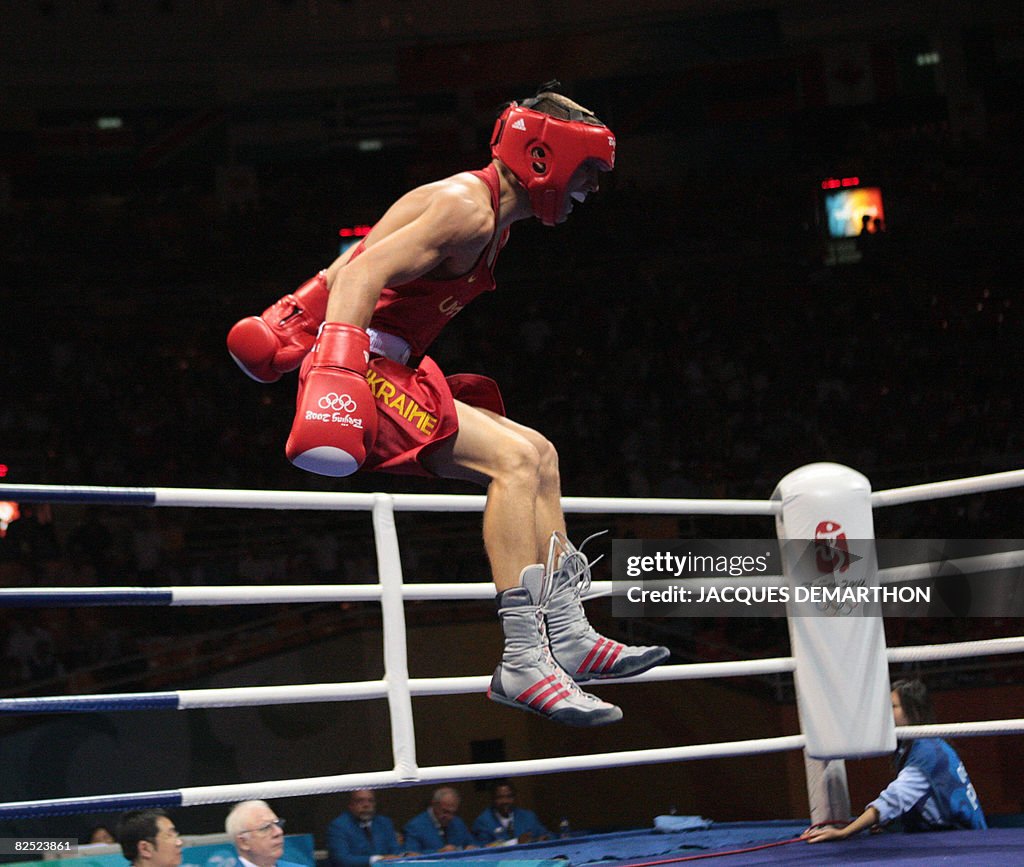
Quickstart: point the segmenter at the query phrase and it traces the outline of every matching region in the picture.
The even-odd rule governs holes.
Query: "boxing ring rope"
[[[802,749],[805,742],[802,734],[782,737],[643,750],[624,751],[598,754],[418,768],[416,779],[403,778],[397,770],[327,776],[299,779],[185,788],[181,789],[19,802],[0,804],[0,819],[127,809],[140,806],[161,806],[184,807],[251,799],[264,799],[333,793],[361,788],[384,788],[518,776],[580,771],[705,759],[737,757]]]
[[[928,483],[876,492],[871,493],[871,504],[875,508],[900,505],[936,499],[1003,490],[1024,486],[1024,470],[1014,470],[969,478]]]
[[[371,510],[378,499],[385,498],[393,504],[394,511],[461,512],[482,512],[486,502],[483,495],[365,494],[351,493],[154,487],[150,488],[1,484],[0,491],[6,498],[28,503],[130,505],[174,507],[334,511],[339,510],[362,511]],[[603,514],[614,513],[647,514],[772,516],[780,511],[779,503],[770,500],[702,499],[562,497],[564,511],[579,514]]]
[[[188,709],[378,699],[387,696],[387,683],[383,680],[372,681],[293,685],[265,687],[223,688],[83,696],[55,696],[0,699],[0,714],[145,710],[155,708]],[[795,664],[791,656],[767,659],[664,666],[631,677],[604,681],[602,684],[702,679],[751,676],[792,672]],[[490,675],[432,678],[409,678],[407,682],[410,695],[417,697],[457,694],[485,693],[490,681]]]
[[[93,504],[303,510],[369,510],[379,495],[329,492],[264,491],[200,488],[73,486],[1,484],[0,490],[11,499],[27,502],[45,502],[55,504]],[[608,513],[706,515],[774,515],[780,512],[779,502],[771,500],[630,498],[563,497],[564,511],[575,513]],[[873,492],[871,496],[872,507],[877,508],[1014,488],[1024,486],[1024,469],[960,479],[942,481]],[[395,511],[481,512],[487,498],[479,495],[390,494]]]
[[[381,788],[591,770],[706,759],[728,758],[804,749],[804,735],[791,735],[782,737],[656,749],[626,751],[589,755],[419,768],[416,779],[403,779],[397,770],[285,780],[70,798],[0,803],[0,818],[10,819],[52,815],[121,810],[146,806],[185,807],[252,799],[263,799],[326,794],[366,787]],[[897,734],[916,737],[969,736],[1016,734],[1024,732],[1024,719],[896,728]]]
[[[417,679],[408,677],[404,600],[411,599],[492,598],[492,585],[404,585],[394,511],[480,512],[487,500],[484,496],[389,494],[355,494],[172,488],[135,488],[3,484],[0,495],[24,502],[218,508],[310,510],[369,510],[372,514],[380,583],[345,587],[205,588],[0,589],[0,607],[55,604],[196,605],[314,601],[381,601],[383,623],[384,679],[359,683],[301,685],[96,696],[68,696],[0,700],[0,713],[21,713],[215,707],[387,698],[390,712],[394,769],[386,771],[160,791],[0,803],[0,819],[99,811],[142,806],[181,806],[337,792],[355,788],[402,786],[759,754],[804,749],[804,735],[578,756],[424,768],[416,766],[412,696],[485,692],[489,676]],[[566,513],[601,513],[776,516],[782,507],[777,500],[728,500],[597,498],[563,498]],[[979,477],[872,493],[871,506],[884,506],[1024,486],[1024,470]],[[792,672],[795,664],[792,657],[761,660],[666,666],[618,682],[674,680]],[[1024,637],[887,650],[890,663],[1022,652]],[[913,727],[914,736],[1015,734],[1024,732],[1024,719]],[[611,582],[595,582],[596,596],[609,592]]]
[[[179,690],[155,692],[69,696],[52,696],[0,699],[0,714],[16,714],[143,710],[165,708],[180,710],[378,699],[387,696],[387,683],[383,680],[370,681],[287,685],[281,686]],[[775,657],[766,659],[683,664],[659,667],[635,676],[604,681],[604,684],[696,680],[792,673],[796,667],[794,657]],[[942,644],[887,648],[887,661],[892,664],[1024,653],[1024,636]],[[480,693],[486,692],[491,677],[483,676],[408,678],[409,695],[416,697]]]
[[[478,496],[356,494],[169,488],[127,488],[84,486],[1,485],[2,496],[26,502],[216,508],[339,510],[371,510],[381,584],[361,586],[355,594],[363,599],[379,599],[382,606],[385,679],[337,689],[336,696],[347,690],[350,698],[388,697],[394,764],[393,771],[269,783],[208,787],[200,789],[0,804],[0,819],[113,809],[161,803],[169,806],[231,801],[249,797],[275,797],[333,792],[364,786],[416,785],[437,781],[554,772],[746,754],[803,748],[802,736],[716,745],[711,754],[702,746],[468,766],[417,768],[411,698],[413,685],[408,676],[403,603],[405,596],[394,515],[395,510],[481,512],[487,498]],[[586,513],[628,512],[633,514],[776,515],[780,504],[769,501],[651,499],[638,501],[627,498],[564,498],[565,512]],[[139,593],[130,589],[117,591],[122,604],[168,604],[167,593]],[[178,706],[178,693],[125,697],[152,707]],[[460,691],[485,691],[489,677],[476,678],[445,678],[442,685],[466,687]],[[424,694],[442,694],[437,679],[431,684],[423,682]],[[295,698],[294,687],[277,689],[277,698]],[[8,601],[26,605],[29,597],[14,592]],[[484,598],[493,598],[493,586],[475,589]],[[95,593],[78,597],[96,603]],[[239,593],[239,588],[220,588],[225,592]],[[466,597],[466,586],[460,587],[458,596]],[[81,697],[84,711],[90,697]]]
[[[200,606],[381,601],[381,584],[356,585],[210,586],[206,587],[178,586],[159,588],[125,586],[98,588],[0,588],[0,607],[133,606]],[[970,574],[1024,566],[1024,550],[1018,550],[887,568],[877,571],[880,584],[903,583],[948,575]],[[401,586],[401,598],[408,601],[489,600],[495,595],[492,583],[423,583]],[[781,586],[784,580],[779,574],[745,578],[745,584],[754,587]],[[695,589],[702,587],[730,586],[735,579],[711,578],[689,578],[687,584]],[[589,600],[613,594],[613,581],[594,581],[585,598]]]
[[[1024,652],[1024,637],[1007,637],[1001,638],[931,645],[911,646],[887,649],[887,658],[890,664],[910,662],[942,660]]]

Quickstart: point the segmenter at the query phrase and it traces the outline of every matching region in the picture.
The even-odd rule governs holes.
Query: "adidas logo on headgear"
[[[513,122],[512,127],[514,129],[521,130],[525,131],[526,127],[524,120],[520,118]]]

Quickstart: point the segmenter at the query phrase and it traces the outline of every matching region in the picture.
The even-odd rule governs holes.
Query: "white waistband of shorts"
[[[370,348],[371,352],[381,355],[401,364],[407,364],[411,354],[411,347],[403,338],[371,328],[366,328],[370,341]]]

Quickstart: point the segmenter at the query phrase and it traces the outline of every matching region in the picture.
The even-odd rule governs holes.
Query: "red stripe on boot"
[[[541,712],[546,713],[556,704],[563,699],[569,697],[570,693],[563,688],[551,697],[549,701],[539,708],[538,708]]]
[[[606,660],[602,669],[603,672],[609,672],[624,649],[623,645],[616,643],[615,648],[607,660]]]
[[[600,652],[591,665],[591,670],[597,672],[603,671],[605,660],[614,649],[615,643],[605,638],[605,642]]]
[[[601,636],[579,666],[576,673],[585,673],[588,669],[591,662],[602,646],[608,640]]]
[[[556,681],[548,686],[541,692],[533,696],[527,703],[532,707],[537,707],[545,703],[551,695],[563,689],[562,685]]]
[[[519,694],[515,700],[524,703],[528,703],[530,696],[536,693],[537,690],[542,689],[555,678],[555,674],[551,674],[545,678],[535,683]]]

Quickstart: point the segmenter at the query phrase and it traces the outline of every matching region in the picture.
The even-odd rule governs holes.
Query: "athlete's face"
[[[567,187],[566,199],[563,205],[564,211],[559,222],[563,222],[572,211],[575,203],[584,201],[588,195],[598,191],[600,186],[600,177],[601,171],[597,163],[588,159],[579,166],[571,177]]]

